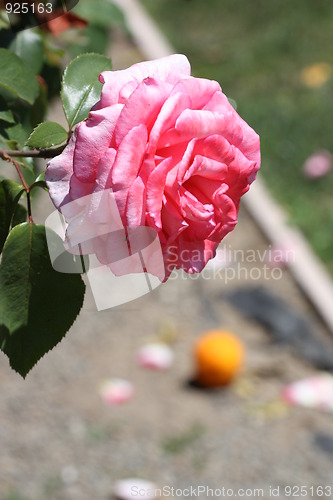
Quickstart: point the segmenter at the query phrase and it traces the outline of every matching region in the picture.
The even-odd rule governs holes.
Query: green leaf
[[[38,82],[39,88],[39,94],[30,111],[30,123],[33,129],[40,123],[43,122],[47,113],[48,101],[47,103],[48,96],[48,92],[46,82]]]
[[[71,43],[68,48],[70,53],[71,57],[74,58],[81,54],[89,52],[93,52],[103,54],[106,52],[107,47],[109,40],[109,29],[98,26],[93,24],[89,24],[89,25],[82,29],[78,30],[78,39],[75,43]]]
[[[75,320],[83,304],[85,286],[79,274],[63,274],[54,270],[50,260],[46,235],[45,226],[25,223],[15,227],[7,238],[0,268],[0,347],[9,358],[11,367],[17,371],[24,377],[40,358],[57,344],[64,336]],[[63,244],[59,237],[53,232],[51,245]],[[73,259],[73,255],[67,254],[68,259]]]
[[[1,131],[3,135],[2,139],[0,136],[0,144],[5,138],[6,144],[4,147],[7,149],[7,147],[14,150],[22,150],[29,136],[28,130],[23,127],[22,123],[18,123],[13,126],[10,126],[3,130],[0,129],[0,133]],[[34,159],[27,157],[18,157],[17,160],[21,163],[23,163],[24,167],[22,172],[28,185],[30,185],[34,180],[36,176],[35,171],[36,168]]]
[[[5,12],[0,9],[0,30],[9,30],[10,28],[10,26],[8,16]]]
[[[1,120],[5,122],[10,124],[14,124],[15,122],[14,116],[11,110],[8,110],[4,111],[0,111],[0,120]]]
[[[23,165],[22,172],[26,182],[30,186],[34,181],[36,177],[36,167],[35,160],[32,158],[17,158]]]
[[[26,145],[32,148],[43,149],[47,148],[64,143],[68,138],[68,134],[64,128],[60,124],[53,122],[43,122],[36,127],[30,136],[26,143]]]
[[[43,44],[42,40],[41,35],[32,29],[28,30],[24,30],[18,33],[15,37],[12,43],[10,44],[9,49],[11,51],[21,58],[32,70],[38,76],[43,65]]]
[[[5,100],[0,95],[0,121],[4,122],[11,125],[15,123],[15,119],[12,110],[8,108],[8,106]],[[2,129],[3,127],[2,125],[0,128]]]
[[[37,97],[39,91],[36,76],[27,64],[19,57],[17,55],[6,49],[0,48],[0,88],[2,87],[5,91],[9,91],[12,95],[32,105]]]
[[[81,16],[86,19],[88,19],[90,23],[100,27],[104,27],[109,29],[113,26],[120,26],[126,29],[125,17],[121,9],[114,4],[110,2],[103,0],[95,0],[92,3],[91,0],[80,0],[79,4],[75,8],[75,13]]]
[[[61,95],[65,114],[70,128],[81,121],[88,117],[89,112],[91,108],[100,99],[102,85],[99,81],[98,77],[101,72],[107,70],[111,70],[111,62],[109,58],[98,54],[85,54],[79,56],[71,62],[64,72]]]
[[[0,183],[0,253],[1,253],[5,242],[9,232],[12,225],[16,225],[13,222],[14,217],[16,208],[20,197],[24,191],[23,186],[11,180],[4,179]]]
[[[15,125],[7,127],[5,130],[6,135],[8,136],[8,140],[11,141],[15,141],[17,146],[20,148],[23,147],[29,136],[29,135],[24,127],[22,123],[16,123]]]
[[[31,189],[35,187],[40,187],[48,191],[48,189],[47,185],[45,181],[45,171],[41,172],[43,173],[40,173],[33,183],[33,184],[31,187]]]
[[[27,208],[21,205],[22,204],[17,204],[14,215],[12,221],[12,227],[14,227],[17,225],[27,221]]]

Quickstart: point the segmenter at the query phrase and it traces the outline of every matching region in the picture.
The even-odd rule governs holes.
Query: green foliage
[[[73,58],[80,54],[90,52],[105,53],[107,47],[109,43],[110,35],[110,28],[116,27],[120,28],[129,35],[124,15],[120,9],[109,1],[103,0],[80,0],[74,10],[75,14],[79,15],[88,21],[88,25],[84,28],[77,30],[76,42],[71,44],[69,50]]]
[[[30,109],[29,132],[31,129],[31,127],[36,127],[40,123],[41,123],[46,115],[47,111],[48,103],[47,101],[48,97],[48,89],[47,85],[43,82],[39,81],[38,83],[39,87],[39,94],[34,104]]]
[[[11,44],[10,43],[9,49],[22,59],[31,69],[35,74],[35,75],[39,75],[43,65],[44,55],[43,46],[43,42],[41,34],[37,31],[32,29],[28,29],[18,33]]]
[[[86,28],[75,28],[78,20],[80,26],[85,25],[74,16],[66,16],[65,28],[69,22],[70,29],[53,34],[47,22],[42,28],[21,29],[31,25],[30,18],[18,16],[14,32],[2,19],[0,7],[0,258],[0,348],[8,356],[11,366],[24,377],[43,355],[55,346],[65,335],[79,313],[83,303],[85,286],[80,275],[87,270],[89,263],[86,256],[78,257],[64,251],[63,243],[57,235],[43,226],[35,224],[31,201],[36,192],[48,191],[44,176],[45,166],[39,175],[41,165],[35,165],[35,156],[51,158],[59,154],[66,145],[74,126],[86,118],[92,106],[99,100],[102,86],[98,78],[102,71],[111,70],[111,61],[103,54],[109,42],[110,29],[116,25],[125,28],[124,15],[108,0],[81,0],[78,5],[77,15],[88,16]],[[50,99],[61,94],[65,114],[69,125],[69,132],[58,123],[45,121]],[[10,167],[19,173],[20,183],[5,178]],[[62,78],[63,59],[69,60],[74,53],[76,57],[67,67]],[[52,264],[49,255],[58,255],[56,262]]]
[[[59,273],[54,270],[50,261],[46,236],[45,227],[29,223],[24,223],[15,227],[11,232],[5,244],[0,271],[0,344],[3,351],[9,358],[11,366],[24,377],[40,358],[57,344],[64,336],[76,318],[83,304],[85,286],[80,275]],[[52,245],[63,244],[54,232]],[[74,258],[71,254],[67,254],[68,261]]]
[[[70,53],[72,58],[74,58],[81,54],[86,53],[102,53],[102,54],[106,51],[109,41],[109,33],[107,29],[99,27],[94,24],[90,23],[88,26],[80,31],[81,37],[78,39],[80,43],[75,43],[70,46]]]
[[[21,150],[28,138],[31,128],[29,121],[30,114],[24,116],[28,121],[24,122],[16,122],[12,125],[6,124],[6,127],[1,127],[0,123],[0,147],[7,149],[7,148],[15,150],[16,149]],[[17,159],[23,165],[22,171],[25,178],[29,185],[35,179],[36,175],[36,168],[34,160],[31,158],[21,158],[21,157]]]
[[[183,433],[179,435],[166,438],[162,444],[164,451],[170,454],[177,454],[183,451],[187,448],[193,445],[198,439],[202,437],[204,430],[202,426],[198,424],[195,424]]]
[[[21,496],[21,494],[15,491],[13,491],[6,494],[2,498],[2,500],[25,500],[25,498]]]
[[[81,0],[78,4],[75,9],[75,13],[79,15],[88,20],[90,24],[100,27],[109,29],[114,26],[119,26],[126,30],[126,24],[124,15],[122,11],[116,5],[109,2],[105,2],[104,0],[95,0],[92,2],[89,0]]]
[[[15,121],[13,113],[11,110],[0,110],[0,121],[2,121],[6,123],[13,124],[15,123]]]
[[[33,185],[31,186],[31,190],[34,187],[40,187],[46,190],[48,190],[45,180],[45,171],[44,171],[39,174],[33,183]]]
[[[21,209],[19,209],[21,213],[17,214],[17,205],[20,198],[24,191],[23,186],[11,180],[4,179],[0,183],[0,253],[1,253],[5,242],[11,227],[16,225],[18,223],[23,222],[26,218],[26,209],[24,215]],[[25,219],[21,220],[21,219],[25,214]]]
[[[65,70],[62,85],[62,91],[61,93],[64,111],[70,128],[81,121],[88,117],[89,112],[92,106],[99,100],[101,92],[102,84],[98,81],[99,74],[103,71],[112,69],[110,58],[97,54],[85,54],[78,57],[71,62]]]
[[[44,122],[39,125],[34,130],[25,144],[31,148],[44,149],[64,143],[68,138],[68,134],[64,128],[60,124],[53,122]]]
[[[9,93],[13,98],[19,98],[29,104],[33,104],[38,95],[38,84],[35,75],[29,66],[19,57],[17,55],[6,49],[0,48],[0,88]]]

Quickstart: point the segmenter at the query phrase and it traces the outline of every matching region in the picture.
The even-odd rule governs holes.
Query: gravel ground
[[[116,480],[132,476],[151,480],[158,484],[178,488],[201,485],[213,488],[233,488],[235,498],[239,488],[259,488],[263,491],[247,491],[247,497],[271,498],[270,487],[281,487],[277,498],[287,498],[284,486],[333,486],[332,415],[309,409],[286,407],[281,400],[281,391],[286,383],[316,374],[316,370],[283,347],[272,343],[267,331],[255,322],[247,321],[219,296],[223,291],[259,283],[242,278],[227,282],[210,271],[204,278],[172,280],[134,302],[98,313],[89,288],[82,312],[66,338],[34,368],[25,381],[9,368],[6,356],[0,354],[0,500],[107,500],[112,498],[112,489]],[[194,372],[192,353],[193,342],[203,331],[214,326],[226,328],[236,333],[246,345],[246,364],[239,378],[227,390],[198,391],[187,384]],[[175,360],[171,369],[163,373],[147,371],[135,365],[135,355],[138,348],[148,340],[154,340],[167,331],[173,331]],[[283,298],[302,315],[311,317],[321,338],[332,344],[324,328],[288,273],[284,270],[282,279],[260,279],[261,283]],[[225,243],[236,249],[262,251],[270,247],[246,212],[241,211],[239,225]],[[110,377],[120,377],[133,381],[135,388],[134,398],[123,406],[109,407],[102,403],[98,393],[101,382]],[[113,49],[114,67],[125,67],[140,57],[137,51],[120,39]],[[247,263],[243,264],[249,273],[254,265],[262,270],[264,262]],[[309,489],[306,498],[318,498]],[[211,498],[212,494],[202,493],[200,499]]]

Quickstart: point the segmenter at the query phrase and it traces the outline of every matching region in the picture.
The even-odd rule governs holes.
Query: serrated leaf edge
[[[106,57],[102,54],[94,53],[95,52],[90,52],[88,53],[80,54],[71,61],[65,69],[62,77],[61,84],[61,89],[60,94],[62,102],[64,112],[70,129],[72,129],[72,127],[76,125],[75,120],[79,112],[82,108],[82,104],[80,107],[72,121],[72,123],[70,123],[65,109],[63,103],[64,92],[63,91],[65,77],[66,77],[68,70],[74,62],[78,60],[87,56],[93,56],[106,59],[110,62],[111,62],[111,58]],[[92,86],[91,86],[88,93],[88,95],[91,90]],[[86,91],[85,96],[87,93]]]
[[[50,123],[55,124],[62,128],[67,135],[68,133],[64,127],[58,123],[53,121],[46,121],[38,124],[33,130],[29,136],[25,144],[25,146],[30,147],[37,149],[48,149],[46,148],[37,148],[28,144],[33,135],[37,130],[38,129],[46,124]],[[65,142],[65,139],[62,143],[54,144],[50,147],[59,146]]]

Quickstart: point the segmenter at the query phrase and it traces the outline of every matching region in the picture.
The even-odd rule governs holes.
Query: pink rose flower
[[[108,265],[115,274],[143,271],[142,265],[118,265],[123,257],[148,245],[156,234],[162,253],[163,273],[154,272],[154,263],[159,267],[155,244],[151,253],[152,264],[148,270],[165,281],[174,268],[182,268],[188,273],[199,273],[213,256],[219,243],[236,225],[241,196],[248,190],[260,166],[260,154],[259,137],[233,109],[217,82],[190,76],[190,65],[185,55],[174,55],[162,59],[136,64],[125,70],[104,72],[99,76],[103,86],[100,100],[92,109],[87,120],[79,124],[63,153],[49,162],[46,174],[46,180],[53,203],[65,216],[69,224],[67,230],[73,245],[84,242],[84,253],[95,253],[100,263]],[[140,228],[146,228],[148,232],[140,233]]]

